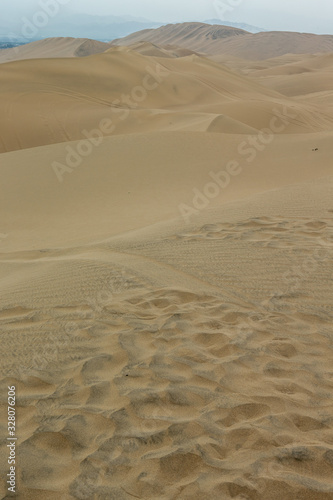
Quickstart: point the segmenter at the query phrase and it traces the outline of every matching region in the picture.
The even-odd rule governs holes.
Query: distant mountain
[[[257,33],[267,31],[266,29],[261,28],[244,23],[231,22],[218,19],[212,19],[204,21],[204,23],[214,25],[221,25],[233,27],[241,29],[247,31],[251,33]]]
[[[124,15],[126,16],[113,16],[123,20],[123,22],[133,22],[145,23],[149,23],[153,22],[149,19],[143,17],[139,17],[128,15]],[[157,24],[159,24],[158,22]]]
[[[146,30],[112,41],[113,45],[129,45],[144,41],[152,43],[162,47],[169,45],[181,47],[204,54],[215,55],[224,55],[253,60],[262,60],[279,56],[290,53],[297,54],[322,53],[333,52],[333,35],[319,35],[291,32],[262,32],[253,34],[241,29],[220,25],[212,25],[201,23],[183,23],[181,24],[171,24],[155,29]]]
[[[0,39],[0,50],[5,49],[7,49],[17,47],[21,45],[23,45],[17,42],[15,43],[16,42],[1,41]]]
[[[55,17],[49,17],[45,26],[41,27],[35,26],[34,19],[35,12],[27,12],[23,15],[18,16],[13,14],[1,18],[0,23],[0,41],[4,42],[19,43],[26,43],[46,38],[55,37],[64,37],[89,38],[101,41],[109,41],[117,38],[126,36],[134,32],[145,29],[156,28],[164,24],[151,21],[144,18],[136,18],[132,16],[97,16],[74,12],[63,6]]]
[[[217,25],[212,25],[196,22],[170,24],[154,29],[144,30],[130,35],[124,38],[114,40],[112,43],[115,45],[129,45],[143,41],[150,42],[161,46],[172,45],[186,48],[195,51],[209,53],[224,40],[226,40],[251,35],[247,31],[232,27]]]

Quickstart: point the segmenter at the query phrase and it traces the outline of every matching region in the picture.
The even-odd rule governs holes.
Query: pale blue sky
[[[230,21],[242,22],[268,29],[300,31],[305,31],[319,33],[333,33],[333,0],[327,0],[92,0],[15,0],[11,2],[7,0],[0,0],[1,11],[4,18],[11,11],[16,16],[22,15],[28,10],[40,9],[42,3],[59,1],[63,8],[93,14],[108,15],[129,15],[164,22],[180,22],[194,20],[204,20],[218,17]]]

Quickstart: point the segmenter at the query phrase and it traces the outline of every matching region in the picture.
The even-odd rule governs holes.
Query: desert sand
[[[332,314],[333,196],[332,150],[333,126],[332,55],[314,45],[303,52],[276,54],[275,41],[263,51],[255,43],[253,59],[214,50],[202,56],[205,47],[187,47],[165,37],[158,41],[133,40],[130,46],[113,46],[102,53],[75,58],[75,42],[63,40],[49,44],[50,55],[39,59],[33,46],[27,59],[0,64],[0,177],[0,231],[1,441],[0,478],[7,476],[7,386],[17,387],[17,498],[31,500],[131,500],[332,500],[333,492]],[[249,35],[237,33],[229,43],[236,43]],[[7,499],[6,483],[1,481],[0,496]]]
[[[58,38],[51,38],[40,40],[13,48],[4,49],[0,51],[0,63],[2,63],[19,60],[45,58],[74,57],[83,57],[97,53],[103,52],[109,48],[109,44],[94,40],[75,38],[66,38],[60,37]]]

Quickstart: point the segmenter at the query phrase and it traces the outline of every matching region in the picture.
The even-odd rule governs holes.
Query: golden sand
[[[332,144],[333,132],[332,54],[313,56],[309,53],[266,59],[260,50],[251,61],[228,56],[215,61],[175,46],[145,42],[81,58],[74,57],[73,40],[63,41],[44,59],[21,60],[0,65],[0,152],[0,224],[1,432],[0,476],[8,474],[6,439],[7,386],[17,387],[17,498],[39,500],[131,500],[329,500],[333,498],[332,307],[333,205]],[[6,499],[6,484],[1,482],[0,497]],[[241,43],[242,35],[228,43]]]

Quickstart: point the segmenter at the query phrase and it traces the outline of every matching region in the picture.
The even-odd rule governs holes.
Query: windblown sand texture
[[[18,499],[29,500],[132,500],[329,500],[333,499],[332,302],[333,213],[333,140],[332,36],[325,51],[313,34],[304,54],[290,43],[279,55],[274,34],[259,34],[256,40],[269,37],[271,45],[245,42],[253,56],[242,59],[239,52],[221,52],[219,39],[209,41],[207,52],[193,26],[194,45],[181,43],[188,25],[178,26],[179,36],[150,40],[132,37],[133,46],[108,46],[106,52],[75,58],[83,40],[57,39],[23,48],[26,59],[0,64],[0,208],[1,449],[0,472],[3,480],[8,472],[6,441],[7,385],[16,385],[17,398]],[[86,130],[98,129],[104,119],[112,120],[115,129],[58,180],[52,164],[65,164],[68,147],[77,152]],[[161,70],[164,78],[134,107],[126,105],[121,97],[141,85],[151,68]],[[237,29],[226,43],[235,46],[250,36]],[[227,184],[219,186],[213,176],[231,169]],[[280,127],[268,143],[267,133],[274,123]],[[9,499],[4,479],[0,486],[0,498]],[[193,215],[182,217],[185,205]]]

